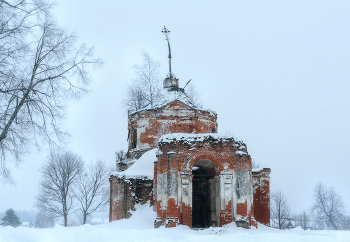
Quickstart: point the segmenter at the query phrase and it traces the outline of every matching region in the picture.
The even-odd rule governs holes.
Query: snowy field
[[[164,228],[154,229],[153,225],[155,214],[149,206],[140,206],[130,219],[126,219],[102,225],[87,225],[67,228],[57,225],[53,228],[47,229],[40,229],[21,227],[17,228],[7,227],[0,227],[0,242],[54,242],[58,241],[71,242],[76,242],[80,241],[85,242],[90,242],[94,241],[103,242],[122,241],[126,242],[141,241],[158,241],[162,242],[173,241],[194,241],[207,242],[242,241],[246,242],[255,241],[263,242],[284,241],[282,242],[296,241],[301,242],[306,241],[310,241],[314,242],[318,241],[331,242],[331,241],[350,242],[350,231],[305,231],[299,228],[283,231],[267,227],[260,225],[259,229],[247,229],[237,228],[234,223],[221,228],[211,228],[197,231],[192,230],[185,226],[181,226],[174,228]]]

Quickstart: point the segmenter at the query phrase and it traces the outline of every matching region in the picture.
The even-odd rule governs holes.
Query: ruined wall
[[[134,210],[134,207],[136,203],[144,204],[149,201],[153,204],[152,192],[153,186],[153,180],[131,178],[133,179],[126,179],[125,177],[121,177],[111,176],[109,180],[110,180],[110,213],[109,222],[125,218],[131,217],[130,211]]]
[[[129,155],[134,158],[138,158],[143,153],[151,148],[155,148],[160,137],[165,134],[170,133],[217,133],[217,115],[207,111],[192,108],[180,101],[173,101],[161,108],[152,110],[148,110],[137,112],[129,116],[128,124],[129,134],[128,138],[129,146]],[[135,131],[137,137],[134,139]],[[136,138],[136,148],[134,144]]]
[[[251,173],[251,159],[247,152],[245,144],[230,137],[218,137],[214,134],[199,135],[181,134],[171,134],[162,137],[159,143],[159,152],[158,161],[155,166],[156,180],[156,193],[154,197],[156,204],[157,215],[156,226],[164,225],[167,227],[171,227],[181,224],[192,227],[192,198],[193,168],[196,164],[201,167],[206,167],[211,171],[213,178],[209,181],[211,189],[211,201],[215,203],[215,207],[212,207],[211,216],[211,226],[222,226],[238,219],[246,220],[251,226],[253,222],[252,219],[254,217],[253,204],[253,193]]]
[[[253,184],[254,200],[254,213],[256,221],[257,221],[268,226],[270,226],[270,188],[269,183],[270,177],[269,177],[271,170],[272,169],[267,168],[263,168],[262,170],[257,172],[253,172],[252,177]]]
[[[256,226],[255,219],[264,224],[269,225],[270,214],[269,209],[269,176],[270,170],[265,168],[261,171],[252,173],[251,160],[244,143],[236,140],[232,137],[225,137],[212,134],[217,132],[217,115],[210,112],[191,107],[180,101],[175,100],[160,108],[140,111],[128,116],[128,140],[129,144],[128,155],[129,159],[137,159],[147,151],[158,146],[158,161],[154,163],[154,180],[130,179],[123,177],[111,176],[110,221],[131,217],[130,211],[133,210],[136,203],[144,203],[150,200],[157,215],[155,227],[163,225],[167,227],[173,227],[179,224],[187,225],[192,228],[193,222],[193,196],[203,197],[207,194],[208,212],[208,223],[212,226],[220,226],[235,221],[238,227]],[[192,171],[195,166],[205,170],[204,178]],[[127,169],[131,164],[121,163],[116,165],[119,171]],[[207,189],[209,193],[194,192],[194,189]],[[193,186],[194,182],[200,182]]]

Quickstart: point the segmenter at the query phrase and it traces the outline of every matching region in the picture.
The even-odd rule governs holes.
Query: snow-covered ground
[[[264,242],[279,241],[287,242],[292,241],[302,242],[307,241],[315,242],[320,241],[328,242],[335,241],[345,242],[350,241],[350,231],[305,231],[299,228],[283,231],[260,225],[258,229],[247,229],[237,228],[234,223],[221,228],[212,228],[201,230],[192,230],[185,226],[181,226],[174,228],[165,228],[153,229],[153,223],[156,215],[148,205],[138,206],[138,209],[130,219],[125,219],[106,224],[98,225],[87,225],[67,228],[57,225],[53,228],[47,229],[38,229],[23,227],[14,228],[10,227],[0,227],[0,242],[38,242],[54,242],[58,241],[71,242],[79,242],[77,241],[90,242],[94,241],[103,242],[122,241],[126,242],[141,241],[158,241],[162,242],[173,241],[190,241],[213,242],[218,241],[222,242],[227,241],[243,241],[247,242],[254,241]]]

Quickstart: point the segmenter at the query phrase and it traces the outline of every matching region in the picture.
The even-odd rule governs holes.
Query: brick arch
[[[196,153],[189,156],[185,162],[184,165],[183,170],[184,172],[188,171],[192,172],[192,168],[199,160],[203,160],[204,159],[212,161],[213,163],[219,167],[219,170],[220,172],[224,170],[224,168],[223,164],[225,161],[220,154],[209,152],[199,152],[201,153]]]

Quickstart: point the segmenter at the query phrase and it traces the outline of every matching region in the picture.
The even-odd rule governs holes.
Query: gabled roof
[[[162,89],[161,93],[162,97],[161,101],[152,107],[149,105],[142,109],[140,109],[134,112],[130,113],[130,115],[133,115],[140,112],[153,110],[160,109],[164,107],[170,103],[174,101],[179,101],[183,103],[191,108],[196,110],[200,110],[206,112],[208,112],[216,117],[216,113],[212,111],[203,109],[197,106],[189,97],[184,91],[182,88],[179,88],[175,87],[173,88],[166,88]]]

